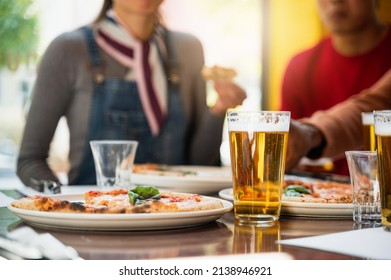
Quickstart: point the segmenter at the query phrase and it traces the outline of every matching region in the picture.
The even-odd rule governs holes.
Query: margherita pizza
[[[14,201],[11,205],[16,208],[39,211],[51,212],[101,214],[149,213],[184,212],[217,209],[224,207],[219,200],[195,194],[168,192],[159,192],[156,188],[148,186],[139,186],[132,190],[119,189],[108,191],[89,191],[84,194],[84,202],[76,202],[60,200],[53,197],[38,195],[27,197]]]
[[[193,176],[197,175],[197,172],[189,170],[186,170],[186,168],[183,168],[179,169],[178,167],[174,168],[172,166],[157,164],[152,163],[148,163],[146,164],[135,164],[133,168],[133,172],[139,174],[157,175],[160,176],[172,176],[176,177],[189,176]]]
[[[305,182],[298,180],[286,180],[284,183],[283,201],[294,202],[322,203],[352,203],[352,186],[349,184],[345,184],[333,182],[320,181],[318,182]]]

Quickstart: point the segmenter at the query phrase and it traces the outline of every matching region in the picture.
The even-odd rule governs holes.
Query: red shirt
[[[337,104],[371,86],[391,68],[391,28],[389,28],[386,36],[375,48],[364,54],[356,56],[347,57],[338,53],[333,46],[330,38],[324,39],[314,47],[298,54],[288,63],[284,77],[282,87],[282,103],[281,110],[291,111],[291,118],[296,119],[311,116],[315,111],[327,109]],[[349,175],[345,159],[341,162],[335,162],[335,173]]]

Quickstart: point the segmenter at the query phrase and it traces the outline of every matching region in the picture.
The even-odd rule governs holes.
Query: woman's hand
[[[227,109],[231,108],[235,108],[236,106],[241,105],[246,97],[246,95],[243,89],[234,83],[230,81],[220,80],[214,80],[214,87],[218,95],[218,98],[215,105],[211,109],[212,113],[216,115],[220,115],[225,114]]]

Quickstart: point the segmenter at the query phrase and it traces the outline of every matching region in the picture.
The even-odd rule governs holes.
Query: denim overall
[[[149,127],[139,96],[136,82],[117,77],[106,77],[101,73],[102,66],[98,46],[95,41],[92,29],[86,27],[82,29],[86,36],[93,74],[94,86],[89,124],[84,154],[78,177],[72,184],[84,185],[89,184],[96,184],[96,176],[93,158],[89,141],[94,140],[134,140],[139,141],[135,163],[155,163],[176,165],[185,164],[185,118],[177,86],[168,81],[168,107],[163,126],[158,136],[153,136]],[[175,67],[176,60],[173,56],[172,45],[167,41],[169,57],[168,67]]]

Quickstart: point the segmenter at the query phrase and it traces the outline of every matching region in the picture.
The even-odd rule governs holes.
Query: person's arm
[[[33,96],[32,101],[27,118],[17,164],[17,174],[25,185],[31,185],[31,178],[39,180],[49,180],[59,182],[58,178],[50,168],[47,161],[50,145],[59,120],[65,113],[70,96],[71,86],[71,81],[70,58],[68,55],[69,46],[60,37],[52,42],[43,56],[38,68],[38,72],[33,91]]]
[[[193,83],[191,88],[193,99],[191,106],[193,106],[193,115],[191,137],[189,140],[189,164],[196,165],[215,165],[219,163],[220,155],[219,151],[222,139],[222,132],[225,114],[212,114],[206,102],[206,82],[201,75],[201,71],[204,65],[204,58],[203,49],[200,42],[197,44],[192,44],[194,48],[193,51],[198,54],[193,57],[192,63],[194,67],[193,76]]]
[[[191,35],[177,32],[171,32],[174,41],[174,45],[178,61],[180,81],[179,87],[183,105],[186,116],[187,133],[186,137],[186,164],[195,165],[215,165],[220,163],[220,147],[222,139],[222,133],[225,116],[225,112],[220,112],[217,114],[213,114],[207,105],[206,96],[206,83],[201,74],[204,64],[204,57],[202,44],[198,39]]]
[[[319,158],[323,151],[325,144],[326,144],[324,136],[320,130],[316,126],[303,123],[298,122],[300,121],[291,120],[288,141],[288,147],[286,159],[286,171],[289,171],[293,168],[298,164],[302,157],[306,156],[314,159]]]
[[[375,110],[391,109],[391,70],[389,70],[378,82],[368,89],[325,111],[319,111],[315,113],[309,118],[302,119],[298,122],[292,121],[289,136],[286,170],[288,171],[294,167],[303,156],[308,156],[310,151],[315,152],[318,157],[337,157],[343,155],[344,151],[358,148],[363,144],[362,133],[361,112],[369,112]]]

